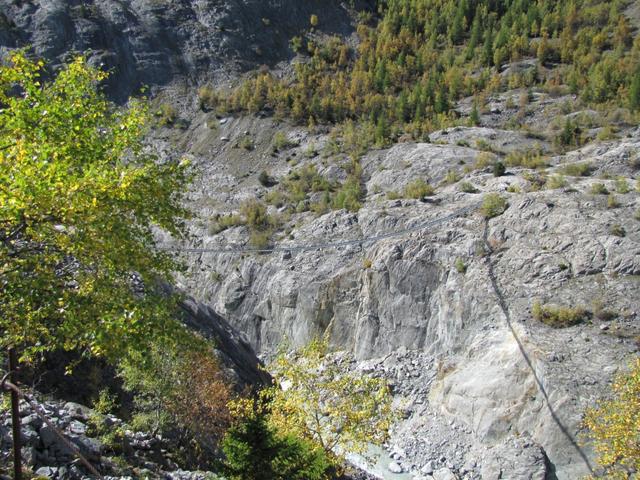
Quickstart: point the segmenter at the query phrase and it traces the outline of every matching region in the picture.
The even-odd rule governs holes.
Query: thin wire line
[[[416,226],[364,238],[314,244],[277,245],[272,247],[262,248],[240,247],[216,248],[165,247],[161,247],[161,250],[188,253],[206,253],[229,254],[252,253],[293,252],[330,249],[379,242],[377,241],[401,236],[433,226],[461,216],[478,208],[481,203],[477,203],[463,208],[443,217],[434,219]]]

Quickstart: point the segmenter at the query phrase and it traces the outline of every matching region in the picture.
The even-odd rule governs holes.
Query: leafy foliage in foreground
[[[330,358],[327,340],[316,339],[300,350],[289,355],[281,354],[270,366],[270,370],[279,384],[263,392],[270,400],[270,420],[279,431],[289,432],[318,444],[328,455],[333,457],[340,452],[366,453],[368,443],[381,444],[388,439],[388,432],[394,417],[389,390],[385,380],[353,372],[349,372]]]
[[[387,440],[389,428],[396,417],[391,405],[391,397],[385,380],[352,372],[337,363],[329,354],[327,339],[311,341],[306,347],[290,354],[280,354],[269,368],[276,381],[275,385],[261,390],[256,398],[230,401],[230,410],[235,421],[223,439],[222,446],[225,456],[226,474],[233,479],[302,479],[309,480],[333,478],[333,474],[339,472],[344,462],[343,455],[348,452],[365,454],[369,444],[381,444]]]
[[[640,473],[640,358],[636,358],[629,372],[618,375],[612,386],[612,398],[600,401],[597,407],[589,409],[585,413],[584,425],[588,430],[587,435],[593,442],[597,457],[597,461],[603,470],[599,478],[616,479],[624,479],[635,478],[634,474]]]
[[[188,179],[185,165],[172,163],[161,165],[143,150],[142,138],[147,117],[145,104],[132,100],[127,109],[117,109],[99,92],[98,85],[107,75],[92,68],[81,58],[74,60],[49,83],[41,81],[42,63],[28,60],[23,52],[16,52],[0,70],[0,248],[0,348],[15,346],[25,348],[24,355],[61,348],[87,350],[96,355],[109,355],[115,358],[127,351],[141,349],[152,337],[169,333],[176,327],[170,316],[171,300],[154,289],[160,279],[169,279],[178,266],[169,254],[155,249],[153,229],[158,227],[179,236],[186,212],[181,206],[182,194]]]
[[[322,449],[310,441],[292,434],[278,431],[269,421],[266,404],[249,402],[236,404],[236,421],[227,432],[222,443],[222,449],[225,456],[223,471],[231,480],[323,480],[329,478],[331,463]]]
[[[230,424],[230,416],[227,405],[232,397],[232,392],[217,360],[213,355],[212,345],[200,337],[185,330],[171,340],[156,343],[145,352],[133,352],[120,365],[119,371],[125,388],[135,394],[134,400],[135,408],[132,422],[135,429],[159,433],[173,438],[176,444],[182,447],[181,460],[187,465],[207,466],[211,464],[224,433]]]

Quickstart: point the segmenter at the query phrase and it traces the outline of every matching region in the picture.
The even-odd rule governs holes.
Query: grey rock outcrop
[[[36,407],[52,424],[44,424],[31,405],[24,402],[21,405],[23,432],[29,432],[23,448],[23,460],[38,476],[59,480],[82,480],[92,478],[78,462],[76,455],[68,447],[60,435],[77,447],[80,452],[93,466],[112,480],[121,479],[144,478],[186,480],[197,480],[216,477],[211,472],[188,472],[180,469],[169,459],[164,457],[167,446],[166,440],[159,436],[143,432],[136,432],[129,430],[123,421],[111,415],[104,416],[84,406],[69,402],[34,400]],[[120,445],[127,445],[117,462],[111,457],[113,453],[103,437],[99,437],[95,426],[108,420],[112,428],[118,428],[121,436]],[[4,411],[0,416],[0,459],[4,463],[10,454],[10,439],[7,433],[10,429],[10,414]],[[32,421],[36,418],[41,421]]]
[[[109,82],[111,92],[117,99],[124,99],[144,85],[165,85],[175,80],[197,84],[228,80],[242,71],[264,64],[274,65],[279,61],[291,59],[294,54],[289,46],[289,40],[310,28],[310,16],[315,13],[319,18],[318,30],[328,34],[348,35],[354,30],[347,9],[341,1],[252,0],[248,1],[232,0],[175,0],[167,1],[139,0],[131,2],[112,0],[93,0],[89,2],[70,2],[62,0],[14,1],[0,0],[0,49],[32,46],[35,53],[51,61],[55,66],[66,59],[70,52],[88,52],[92,62],[114,72]]]
[[[184,287],[242,331],[255,349],[267,356],[285,339],[297,346],[327,331],[335,348],[352,350],[361,361],[374,361],[402,351],[424,354],[424,376],[404,359],[390,375],[397,395],[411,400],[406,420],[397,432],[412,452],[402,465],[408,472],[431,458],[447,457],[462,478],[542,478],[552,464],[558,478],[574,478],[588,472],[591,452],[576,443],[582,411],[606,390],[609,379],[639,349],[633,338],[639,333],[637,276],[640,272],[640,228],[634,215],[640,205],[637,192],[615,194],[620,207],[607,209],[607,197],[590,193],[592,183],[605,183],[611,192],[616,190],[616,180],[567,177],[569,186],[553,190],[532,188],[533,177],[520,168],[511,168],[506,176],[494,177],[489,169],[473,169],[479,151],[472,147],[474,137],[496,142],[506,151],[525,141],[518,134],[482,128],[452,130],[457,139],[445,144],[399,144],[388,150],[370,152],[362,161],[367,198],[359,213],[336,211],[317,217],[306,213],[293,216],[291,235],[277,243],[287,254],[249,255],[203,253],[192,259],[192,276],[183,278]],[[590,162],[612,179],[619,175],[632,185],[640,143],[636,130],[629,137],[551,158],[551,175],[568,163]],[[593,314],[585,324],[565,329],[553,329],[534,320],[530,311],[536,299],[545,304],[584,308]],[[446,222],[362,245],[299,251],[294,246],[376,237],[409,229],[452,215]],[[454,216],[459,210],[479,205],[486,192],[498,192],[509,201],[506,213],[487,221],[476,211]],[[408,199],[386,200],[386,192],[399,191],[418,177],[438,187],[435,196],[424,201]],[[205,205],[201,198],[226,198],[225,202],[242,201],[244,191],[260,197],[266,190],[246,178],[238,179],[231,199],[225,191],[195,193],[195,205]],[[196,237],[202,238],[201,246],[223,248],[247,238],[242,226],[212,236],[195,225]],[[234,150],[223,146],[206,163],[208,171],[229,172],[227,157]],[[477,194],[461,192],[457,184],[446,184],[447,174],[454,170],[477,189]],[[277,159],[255,152],[255,159],[273,172],[283,171]],[[426,446],[411,443],[422,435],[444,439]],[[513,447],[509,440],[516,435],[531,439],[527,447]],[[322,145],[323,136],[301,139],[300,152],[310,143]],[[312,160],[320,172],[328,171],[320,158]],[[446,445],[451,436],[459,439],[457,448]],[[443,425],[426,427],[424,416]],[[623,236],[611,229],[615,225],[625,226]],[[208,278],[211,271],[216,272],[215,282]],[[465,271],[456,269],[458,259]],[[444,138],[439,132],[431,139]]]

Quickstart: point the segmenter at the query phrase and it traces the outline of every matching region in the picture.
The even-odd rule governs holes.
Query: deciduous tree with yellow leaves
[[[381,444],[388,439],[388,432],[395,417],[386,380],[350,371],[330,357],[327,339],[317,339],[293,353],[279,355],[270,366],[270,371],[279,384],[269,389],[271,422],[282,429],[312,440],[318,444],[330,455],[349,453],[366,453],[369,444]]]
[[[12,53],[0,69],[0,349],[19,348],[24,357],[59,348],[117,357],[130,349],[142,348],[155,336],[176,328],[169,305],[172,300],[157,289],[160,279],[169,280],[177,266],[171,255],[157,248],[153,229],[158,228],[180,236],[183,218],[188,214],[181,206],[182,193],[188,180],[187,166],[179,163],[158,163],[154,157],[146,153],[142,142],[147,116],[144,102],[131,100],[126,108],[118,108],[108,101],[98,87],[108,74],[90,67],[81,56],[63,68],[51,82],[44,82],[44,62],[30,60],[23,51]]]
[[[596,407],[587,410],[584,421],[584,425],[588,430],[587,435],[593,442],[598,464],[603,468],[599,478],[616,479],[630,479],[637,478],[640,473],[640,357],[636,357],[629,372],[618,375],[612,386],[613,396],[609,399],[600,401]]]

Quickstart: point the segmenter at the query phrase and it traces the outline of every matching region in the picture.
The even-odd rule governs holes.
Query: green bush
[[[593,183],[589,191],[593,194],[600,194],[605,195],[609,194],[609,192],[605,185],[601,183]]]
[[[478,154],[475,162],[474,167],[477,170],[483,169],[496,163],[496,156],[492,153],[483,151]]]
[[[621,237],[625,237],[626,235],[626,231],[622,226],[618,224],[613,224],[610,229],[610,233],[615,236]]]
[[[505,175],[506,171],[506,167],[505,166],[501,161],[498,161],[494,163],[493,168],[493,173],[494,177],[499,177]]]
[[[536,148],[524,150],[515,151],[508,154],[504,162],[509,166],[518,166],[526,168],[535,169],[542,168],[547,166],[547,160],[542,154],[541,150]]]
[[[585,177],[590,175],[592,170],[591,164],[587,163],[575,163],[573,164],[569,164],[562,167],[560,171],[561,173],[569,176],[580,177]]]
[[[197,92],[198,98],[199,107],[203,110],[208,110],[213,108],[217,105],[218,99],[215,90],[211,86],[205,85],[198,88]]]
[[[274,152],[284,150],[293,147],[297,145],[297,143],[292,141],[288,139],[287,135],[283,132],[280,131],[275,133],[272,142],[272,148]]]
[[[270,246],[271,236],[271,231],[260,231],[254,230],[250,232],[249,240],[249,244],[253,247],[259,249],[265,249]]]
[[[279,190],[272,190],[265,195],[265,201],[270,205],[274,205],[277,209],[283,206],[287,203],[288,199],[287,195]]]
[[[259,183],[263,186],[268,188],[276,184],[276,181],[264,170],[259,173],[258,178]]]
[[[291,202],[298,203],[305,200],[308,193],[314,192],[331,191],[334,187],[327,179],[318,173],[314,165],[309,164],[291,172],[283,181],[283,186]]]
[[[584,321],[588,317],[588,312],[582,307],[571,308],[565,307],[560,307],[552,305],[541,305],[539,301],[533,303],[532,312],[534,319],[554,328],[563,328],[575,325]]]
[[[570,119],[566,119],[563,127],[560,133],[556,136],[555,141],[556,145],[564,147],[569,146],[580,146],[581,142],[581,136],[582,130],[578,124],[574,122]]]
[[[563,188],[567,186],[567,182],[564,176],[560,175],[553,175],[549,177],[548,176],[546,183],[546,188],[551,189],[556,189]]]
[[[616,196],[613,194],[609,194],[607,200],[607,208],[610,209],[614,209],[619,207],[620,205],[619,201],[618,201]]]
[[[406,186],[404,190],[404,196],[407,198],[420,199],[425,197],[434,195],[435,191],[432,186],[421,179],[418,179],[413,181]]]
[[[246,225],[251,229],[262,230],[269,228],[271,225],[271,220],[269,215],[268,215],[266,206],[257,200],[247,200],[241,205],[240,210],[241,214],[244,216]]]
[[[159,107],[155,114],[158,126],[169,126],[173,125],[176,121],[178,116],[177,111],[174,106],[166,103],[162,103]]]
[[[457,259],[456,257],[455,263],[454,265],[457,271],[462,274],[466,273],[467,269],[467,267],[464,262],[462,258],[458,257]]]
[[[227,229],[245,224],[244,220],[238,215],[228,214],[230,215],[216,215],[209,226],[208,232],[211,236],[219,233]]]
[[[476,141],[476,145],[477,149],[486,152],[491,152],[493,151],[493,147],[490,143],[483,139],[477,139]]]
[[[395,191],[389,191],[388,193],[387,191],[386,198],[389,200],[396,200],[402,198],[402,195],[399,193]]]
[[[625,194],[630,192],[631,188],[627,180],[623,177],[617,177],[616,182],[616,191],[621,194]]]
[[[332,203],[334,209],[345,209],[353,212],[358,211],[361,207],[362,188],[360,184],[360,178],[356,176],[350,175],[346,181],[336,193]]]
[[[471,183],[467,182],[462,182],[459,186],[459,190],[465,193],[477,193],[478,191]]]
[[[239,147],[249,151],[253,150],[255,147],[253,140],[248,136],[244,136],[238,143]]]
[[[290,46],[293,51],[293,52],[298,53],[303,50],[303,38],[300,36],[295,36],[291,38],[290,42]]]
[[[597,139],[601,141],[613,140],[617,138],[616,132],[614,128],[608,125],[607,125],[600,130],[597,135]]]
[[[457,171],[453,170],[449,170],[445,178],[445,183],[448,184],[453,184],[459,181],[460,180],[460,176]]]
[[[315,144],[311,143],[307,148],[304,153],[307,158],[312,159],[316,157],[319,153]]]
[[[288,434],[282,434],[276,431],[268,422],[264,415],[256,413],[239,421],[228,430],[222,441],[222,450],[224,454],[223,467],[223,473],[231,480],[323,480],[328,479],[331,468],[331,463],[322,449],[307,440]]]
[[[479,208],[483,216],[488,219],[501,215],[506,209],[508,205],[506,200],[497,193],[490,193],[484,196],[482,206]]]
[[[529,182],[529,186],[528,191],[538,191],[542,189],[545,185],[547,181],[547,177],[543,174],[539,174],[530,172],[524,172],[522,177]]]

